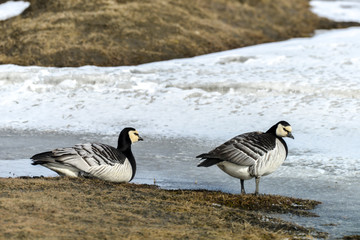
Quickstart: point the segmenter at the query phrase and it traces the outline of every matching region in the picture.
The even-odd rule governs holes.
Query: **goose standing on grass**
[[[202,162],[198,166],[208,167],[216,164],[223,171],[233,177],[240,179],[241,187],[241,193],[245,195],[244,181],[255,177],[256,185],[255,195],[259,195],[259,187],[260,177],[270,174],[280,167],[286,158],[288,153],[288,149],[283,137],[288,137],[294,139],[292,133],[292,128],[288,122],[284,121],[280,121],[274,125],[266,132],[251,132],[242,134],[235,137],[207,153],[202,154],[196,157],[201,158]]]
[[[78,176],[93,177],[113,182],[128,182],[132,180],[135,175],[136,169],[136,164],[135,159],[131,150],[131,144],[135,142],[143,140],[139,135],[138,131],[133,128],[124,128],[119,135],[117,148],[104,144],[92,143],[78,144],[73,147],[53,149],[54,150],[37,154],[31,157],[33,162],[32,165],[42,165],[56,172],[61,176],[80,177]]]

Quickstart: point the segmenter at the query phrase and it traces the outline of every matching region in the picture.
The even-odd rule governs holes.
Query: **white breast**
[[[133,170],[131,165],[127,158],[123,164],[115,163],[113,166],[109,165],[105,165],[93,166],[88,169],[88,175],[96,177],[107,181],[116,182],[129,182],[131,179]]]
[[[273,173],[276,169],[280,167],[286,158],[286,151],[285,147],[281,142],[280,140],[276,139],[276,145],[274,149],[268,152],[259,159],[256,161],[255,165],[251,170],[251,175],[258,176],[264,176]]]

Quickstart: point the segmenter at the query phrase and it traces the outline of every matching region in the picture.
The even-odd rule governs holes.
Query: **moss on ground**
[[[32,4],[22,15],[0,22],[0,64],[7,64],[53,66],[57,67],[90,65],[107,66],[132,65],[176,58],[188,57],[262,43],[282,40],[297,37],[306,37],[312,35],[317,28],[331,28],[349,26],[356,23],[337,23],[317,16],[310,11],[308,0],[192,0],[119,0],[115,1],[101,0],[94,1],[80,0],[70,0],[66,1],[58,0],[28,0]]]
[[[139,239],[274,239],[314,237],[319,238],[325,238],[326,234],[269,216],[267,213],[296,213],[300,209],[304,211],[313,208],[320,203],[315,201],[267,195],[260,196],[248,195],[236,195],[213,191],[171,190],[164,190],[152,185],[124,184],[111,183],[93,179],[71,178],[32,178],[26,179],[14,178],[0,179],[0,239]]]

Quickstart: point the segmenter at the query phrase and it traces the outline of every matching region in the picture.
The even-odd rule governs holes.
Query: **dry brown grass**
[[[169,59],[187,57],[267,42],[283,40],[288,38],[310,36],[317,27],[337,27],[330,21],[319,18],[309,11],[308,0],[174,0],[99,0],[95,1],[79,0],[64,1],[60,0],[30,0],[31,7],[19,16],[0,23],[0,64],[10,63],[22,65],[65,66],[97,65],[104,66],[131,65]]]
[[[320,202],[275,196],[231,195],[219,192],[182,190],[172,191],[159,189],[155,186],[130,184],[116,184],[94,179],[64,178],[18,179],[0,179],[0,239],[283,239],[288,237],[311,236],[324,237],[325,235],[306,228],[264,215],[264,212],[279,212],[269,207],[274,203],[285,212],[291,209],[298,211],[298,204],[307,208],[312,208]]]

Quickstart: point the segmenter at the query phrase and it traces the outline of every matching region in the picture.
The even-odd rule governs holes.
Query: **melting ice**
[[[29,2],[21,1],[7,1],[7,2],[0,4],[0,21],[5,20],[18,15],[22,13],[24,10],[30,6],[30,4]]]
[[[358,71],[360,67],[360,27],[322,32],[311,38],[293,39],[281,42],[264,44],[191,58],[167,61],[127,67],[100,67],[86,66],[79,68],[60,68],[26,67],[7,65],[0,65],[0,128],[7,129],[50,131],[64,131],[90,133],[115,134],[124,126],[133,126],[149,135],[171,137],[188,137],[225,140],[243,132],[257,130],[266,130],[278,120],[286,120],[292,124],[296,141],[288,141],[292,152],[290,159],[295,164],[316,165],[320,163],[326,166],[321,174],[335,174],[341,176],[358,174],[360,163],[358,157],[360,151],[358,147],[360,127],[359,121],[360,103],[360,79]]]

